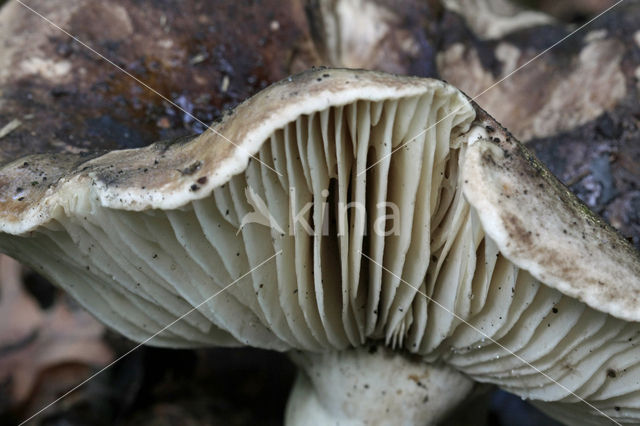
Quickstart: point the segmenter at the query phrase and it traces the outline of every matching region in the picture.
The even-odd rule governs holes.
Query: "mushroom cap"
[[[171,346],[234,345],[243,344],[279,350],[298,349],[315,352],[361,346],[370,340],[383,340],[390,346],[421,355],[426,360],[441,359],[476,380],[495,383],[521,396],[562,406],[584,397],[594,405],[578,407],[576,416],[593,417],[595,405],[616,419],[637,419],[637,349],[640,257],[622,237],[594,216],[521,145],[461,92],[443,82],[358,70],[324,69],[301,74],[279,82],[245,102],[200,136],[135,149],[88,155],[29,156],[0,168],[0,249],[31,265],[67,290],[100,319],[135,340],[146,341],[151,333],[161,330],[150,343]]]
[[[628,321],[640,322],[640,257],[637,250],[613,228],[594,213],[553,176],[550,172],[507,131],[482,110],[478,116],[483,135],[475,134],[477,138],[468,151],[463,174],[464,178],[463,190],[466,198],[478,213],[484,229],[496,243],[502,253],[519,267],[528,271],[541,282],[598,310]]]
[[[39,155],[23,157],[3,167],[0,184],[4,192],[20,188],[9,198],[3,199],[0,214],[0,231],[20,235],[51,220],[51,209],[63,203],[67,189],[90,184],[103,207],[132,211],[155,209],[174,209],[210,194],[212,189],[227,183],[232,176],[244,171],[249,161],[274,132],[301,116],[363,100],[372,102],[418,96],[428,92],[430,84],[453,94],[458,92],[438,80],[395,76],[383,73],[337,69],[327,69],[298,74],[274,84],[239,105],[198,137],[159,142],[143,148],[98,153]],[[206,183],[198,183],[197,178],[207,176]],[[198,184],[198,191],[192,188],[193,184]],[[465,102],[462,97],[457,102]]]
[[[363,132],[356,123],[358,102],[375,104],[379,121],[384,102],[397,103],[406,98],[409,110],[420,107],[422,115],[436,98],[445,114],[459,105],[467,106],[446,123],[465,128],[474,114],[463,95],[443,82],[353,70],[321,70],[301,74],[277,83],[242,104],[201,136],[154,144],[144,148],[112,151],[101,155],[36,155],[22,158],[3,167],[0,172],[1,201],[0,229],[3,233],[1,247],[59,283],[100,319],[139,342],[193,307],[276,252],[273,246],[266,249],[267,256],[258,258],[252,238],[283,239],[289,245],[282,250],[294,250],[289,244],[298,237],[273,236],[268,228],[257,225],[246,226],[238,237],[241,209],[251,209],[244,199],[244,187],[230,189],[233,176],[241,177],[251,164],[261,164],[269,179],[282,179],[293,165],[275,164],[273,159],[252,160],[272,137],[278,139],[273,149],[284,150],[284,132],[301,132],[307,125],[305,115],[329,122],[330,107],[352,115],[343,122],[342,132]],[[191,316],[199,333],[213,333],[206,337],[168,330],[152,342],[172,346],[199,346],[205,344],[242,344],[277,349],[305,349],[340,348],[365,342],[364,330],[351,330],[349,339],[339,322],[354,301],[340,301],[339,291],[331,295],[332,301],[323,305],[322,286],[309,277],[297,286],[292,277],[305,265],[296,265],[296,270],[286,272],[286,282],[278,286],[246,279],[250,292],[240,282],[209,303],[214,309],[198,308]],[[304,323],[296,338],[283,339],[295,322]],[[235,218],[228,221],[210,210],[212,200],[225,216],[235,211]],[[233,328],[232,338],[220,330],[208,330],[216,326]],[[422,123],[405,122],[403,132],[411,131]],[[149,216],[163,216],[156,224],[145,223]],[[384,120],[390,132],[391,109]],[[269,271],[265,279],[271,282],[276,271]],[[64,252],[64,268],[56,256]],[[123,318],[125,310],[136,318]],[[208,319],[200,318],[200,311],[206,311]],[[299,170],[308,179],[309,169]],[[332,322],[333,331],[322,330]],[[197,242],[190,226],[201,238]],[[162,234],[160,241],[148,237]],[[163,306],[169,297],[171,307]],[[217,305],[228,304],[224,311]],[[69,269],[77,273],[71,279]],[[288,286],[285,295],[281,285]],[[375,326],[370,318],[368,328]]]

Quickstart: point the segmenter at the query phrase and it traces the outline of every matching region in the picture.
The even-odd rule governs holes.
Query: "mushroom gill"
[[[314,353],[352,351],[371,342],[381,342],[398,352],[415,355],[440,370],[443,362],[477,381],[494,383],[525,398],[533,399],[555,416],[571,423],[602,419],[594,407],[620,422],[640,418],[639,350],[635,347],[640,327],[626,315],[610,316],[614,308],[598,311],[599,292],[578,301],[570,285],[532,255],[530,268],[521,268],[534,236],[525,233],[506,238],[492,217],[491,197],[474,186],[492,166],[482,164],[515,155],[506,147],[491,152],[500,143],[523,149],[456,89],[439,81],[348,70],[321,70],[303,74],[275,85],[243,104],[214,128],[218,133],[207,132],[195,138],[133,150],[116,151],[88,160],[77,158],[62,172],[40,155],[19,160],[1,169],[0,248],[59,284],[102,321],[138,342],[161,330],[149,343],[177,347],[240,345]],[[548,184],[549,176],[525,180],[519,196],[532,205],[538,202],[525,188]],[[41,174],[55,174],[56,182],[46,189],[27,184]],[[632,279],[637,260],[614,260],[629,269],[622,279]],[[550,235],[551,224],[537,237],[556,240],[565,236]],[[505,198],[503,213],[518,214]],[[501,179],[503,195],[515,180]],[[335,362],[320,361],[321,368],[337,368]],[[510,172],[526,174],[529,162]]]

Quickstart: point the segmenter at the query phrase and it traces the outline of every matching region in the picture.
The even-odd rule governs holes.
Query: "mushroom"
[[[0,250],[30,265],[66,290],[99,319],[133,340],[168,347],[229,346],[246,345],[288,352],[301,369],[285,414],[289,424],[323,423],[331,419],[343,424],[384,423],[416,424],[440,422],[471,390],[474,382],[493,383],[535,403],[553,416],[567,423],[637,422],[640,418],[640,351],[635,345],[640,336],[640,257],[630,244],[576,199],[518,141],[462,93],[445,82],[359,70],[319,69],[285,79],[246,101],[203,134],[141,148],[90,154],[30,155],[0,168]]]

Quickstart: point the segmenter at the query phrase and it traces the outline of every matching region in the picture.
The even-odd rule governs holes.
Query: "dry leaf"
[[[12,405],[24,404],[30,399],[39,380],[46,370],[63,365],[71,366],[68,373],[77,377],[57,383],[65,383],[53,388],[49,386],[42,387],[54,399],[57,394],[69,388],[71,383],[78,383],[89,375],[89,370],[74,368],[73,364],[96,367],[103,366],[113,359],[113,351],[100,339],[105,328],[83,309],[72,309],[61,299],[57,300],[53,307],[46,311],[41,310],[35,300],[24,291],[22,284],[22,271],[20,265],[12,259],[0,254],[0,383],[10,382]],[[36,398],[42,400],[42,394]]]

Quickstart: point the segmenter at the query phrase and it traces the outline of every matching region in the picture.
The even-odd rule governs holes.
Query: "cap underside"
[[[542,283],[527,270],[518,267],[502,246],[498,227],[487,226],[484,207],[468,200],[465,166],[469,152],[476,152],[483,141],[468,145],[470,129],[477,124],[475,108],[458,90],[437,81],[392,76],[363,71],[321,70],[279,84],[249,100],[215,128],[240,148],[210,132],[191,140],[128,151],[116,151],[87,161],[69,160],[69,170],[59,172],[52,187],[20,192],[21,200],[0,200],[6,207],[1,222],[0,247],[61,285],[101,320],[139,342],[196,308],[148,343],[168,346],[247,345],[273,349],[337,350],[383,339],[388,345],[425,356],[442,359],[477,380],[495,383],[524,397],[564,404],[576,400],[573,391],[616,419],[637,418],[640,389],[636,343],[640,325],[612,317]],[[5,189],[32,178],[36,172],[20,160],[2,169],[0,179]]]

